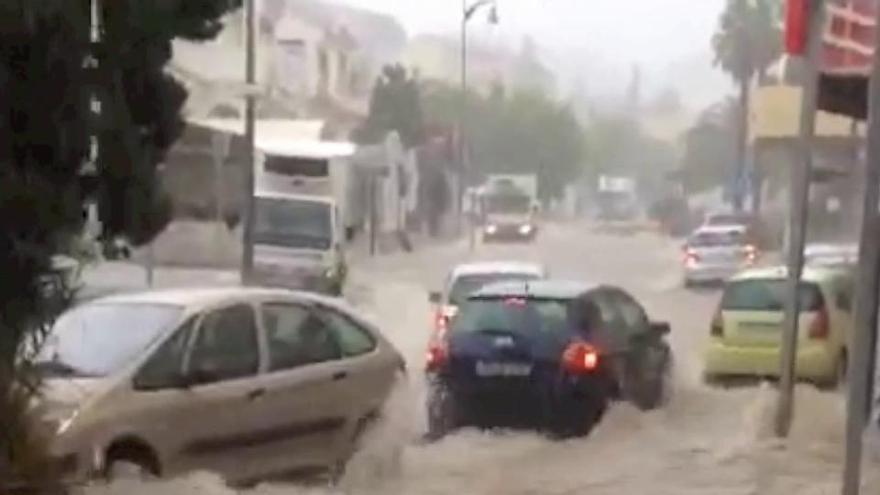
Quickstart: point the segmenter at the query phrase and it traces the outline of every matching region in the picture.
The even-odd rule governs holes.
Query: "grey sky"
[[[647,84],[651,86],[679,85],[673,79],[671,67],[704,65],[705,72],[698,76],[707,80],[701,86],[720,86],[704,89],[712,93],[724,93],[727,89],[722,78],[710,70],[710,39],[725,0],[498,0],[502,24],[494,28],[477,17],[470,28],[473,36],[496,42],[515,39],[524,34],[530,34],[557,59],[551,63],[557,67],[577,67],[581,77],[589,79],[591,74],[601,73],[606,80],[627,77],[633,64],[639,64],[646,74]],[[342,2],[392,14],[402,22],[410,33],[457,31],[460,20],[461,0],[336,0]],[[593,81],[590,85],[604,92],[609,81]]]

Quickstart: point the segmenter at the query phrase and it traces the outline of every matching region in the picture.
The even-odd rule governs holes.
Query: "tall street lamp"
[[[458,198],[457,205],[457,220],[459,233],[462,225],[464,194],[467,183],[466,176],[471,172],[468,160],[468,134],[466,129],[467,121],[468,99],[467,40],[467,25],[474,15],[484,7],[490,7],[489,22],[493,24],[498,24],[497,0],[478,0],[472,3],[467,0],[462,0],[461,45],[461,105],[459,129],[459,155],[461,170],[459,176]],[[474,225],[468,221],[470,247],[473,249],[475,241]]]
[[[255,148],[256,118],[256,95],[253,91],[249,91],[246,97],[245,116],[245,137],[247,153],[245,176],[245,196],[243,222],[243,244],[241,270],[241,280],[243,284],[249,283],[252,277],[254,258],[254,241],[255,199],[254,195],[255,183],[256,152]],[[246,83],[251,89],[256,83],[256,13],[255,0],[245,0],[245,32],[246,36],[245,77]]]

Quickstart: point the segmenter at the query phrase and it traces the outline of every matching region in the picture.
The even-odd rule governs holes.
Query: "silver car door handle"
[[[266,395],[267,391],[265,388],[260,388],[249,392],[246,397],[250,401],[255,401],[260,399]]]
[[[340,381],[345,379],[349,376],[347,371],[336,371],[332,376],[332,380],[335,381]]]

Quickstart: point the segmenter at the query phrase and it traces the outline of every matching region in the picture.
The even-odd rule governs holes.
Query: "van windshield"
[[[485,198],[486,212],[490,214],[529,214],[531,206],[531,199],[528,195],[510,194],[501,194],[497,195],[490,195]]]
[[[325,250],[330,248],[332,244],[332,232],[331,209],[329,204],[317,201],[271,198],[257,198],[256,203],[254,240],[258,244],[292,248],[300,248]]]
[[[132,362],[181,317],[183,307],[163,304],[110,303],[97,303],[81,306],[69,311],[60,317],[53,327],[35,365],[46,374],[69,377],[101,377],[111,375]]]
[[[722,309],[736,311],[768,311],[777,312],[784,311],[787,281],[780,279],[753,279],[734,282],[728,285],[722,299]],[[824,306],[824,301],[819,287],[815,284],[802,281],[799,292],[801,312],[812,312],[821,310]]]

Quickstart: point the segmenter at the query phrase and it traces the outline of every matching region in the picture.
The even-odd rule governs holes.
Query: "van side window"
[[[257,337],[257,329],[254,310],[248,305],[240,304],[208,313],[202,320],[190,360],[190,374],[201,384],[241,378],[256,374],[259,367],[259,347]]]
[[[134,379],[135,388],[142,390],[159,390],[174,387],[182,377],[183,369],[183,360],[197,319],[195,315],[188,320],[168,339],[161,345],[142,367]]]

